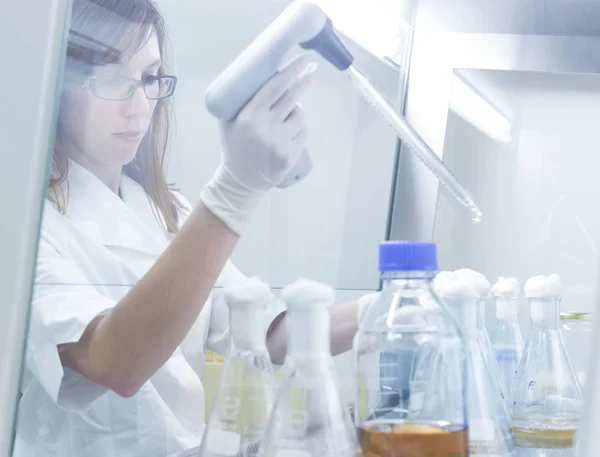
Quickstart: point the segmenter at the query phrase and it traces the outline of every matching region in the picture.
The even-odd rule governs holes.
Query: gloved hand
[[[358,299],[357,314],[357,321],[359,325],[363,317],[370,307],[380,296],[380,292],[372,292],[366,294],[362,296]]]
[[[306,58],[300,57],[293,60],[263,86],[240,112],[234,120],[221,124],[222,142],[224,146],[222,162],[201,194],[201,199],[205,206],[232,230],[241,235],[253,212],[266,192],[283,180],[287,173],[296,163],[306,144],[307,132],[303,111],[297,101],[310,83],[316,67],[316,63],[309,63]]]

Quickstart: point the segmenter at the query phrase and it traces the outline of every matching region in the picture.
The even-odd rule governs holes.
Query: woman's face
[[[97,85],[89,90],[81,85],[81,81],[65,83],[61,103],[60,121],[61,139],[67,150],[69,157],[77,159],[79,163],[111,168],[124,166],[133,159],[144,136],[148,131],[157,101],[147,99],[143,87],[139,84],[131,97],[125,100],[106,100],[90,93],[95,91],[99,95],[110,96],[119,93],[119,85],[127,78],[139,81],[148,76],[156,75],[162,63],[157,36],[153,33],[142,48],[127,62],[94,67],[91,82]]]

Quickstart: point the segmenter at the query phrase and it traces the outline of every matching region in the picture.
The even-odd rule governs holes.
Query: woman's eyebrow
[[[160,59],[157,59],[148,65],[147,64],[146,69],[153,68],[161,65],[162,63],[162,59],[158,58]]]

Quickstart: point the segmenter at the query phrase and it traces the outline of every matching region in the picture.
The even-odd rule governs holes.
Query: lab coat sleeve
[[[213,291],[211,307],[211,316],[207,341],[207,347],[213,351],[221,354],[225,354],[228,345],[229,331],[229,317],[228,308],[224,298],[224,289],[227,285],[245,278],[244,274],[228,260],[224,268],[220,279]],[[279,298],[275,298],[267,304],[265,311],[265,325],[264,327],[265,335],[271,324],[285,309],[284,303]]]
[[[36,274],[31,307],[30,325],[26,351],[26,367],[55,403],[66,410],[77,412],[85,412],[97,398],[109,390],[87,379],[80,374],[62,365],[59,357],[58,346],[67,343],[73,343],[79,340],[88,324],[96,317],[107,312],[115,306],[114,301],[102,295],[88,282],[75,263],[60,255],[54,247],[42,237],[39,244]]]

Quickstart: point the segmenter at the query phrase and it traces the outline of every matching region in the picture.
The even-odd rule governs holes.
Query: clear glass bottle
[[[384,286],[379,296],[365,313],[354,340],[354,347],[357,358],[358,382],[355,421],[365,455],[381,457],[405,456],[410,457],[460,457],[468,455],[468,426],[466,404],[466,345],[456,321],[432,290],[432,282],[437,270],[436,247],[431,243],[407,242],[385,242],[380,245],[380,269]]]
[[[513,446],[509,429],[509,421],[502,400],[499,396],[488,361],[481,346],[478,336],[477,316],[478,296],[476,291],[468,281],[452,273],[442,273],[435,279],[435,289],[457,319],[467,342],[467,361],[468,377],[467,381],[468,395],[469,454],[489,457],[512,456]]]
[[[511,430],[515,445],[520,448],[545,449],[547,455],[571,456],[565,450],[574,448],[574,438],[580,417],[582,402],[581,389],[566,352],[559,326],[559,312],[560,292],[556,284],[558,280],[556,274],[549,277],[535,277],[530,279],[526,285],[526,292],[531,306],[531,329],[524,350],[523,356],[514,385]],[[536,282],[541,287],[534,287]],[[553,454],[551,450],[559,450]]]
[[[583,389],[591,360],[592,338],[593,325],[591,313],[571,312],[560,312],[561,330],[565,344],[566,350],[572,365],[577,375],[580,385]]]
[[[202,457],[249,457],[256,456],[267,425],[274,399],[276,382],[265,339],[264,309],[271,296],[269,287],[256,278],[252,278],[225,289],[225,299],[229,309],[230,332],[229,347],[219,381],[218,387],[198,455]]]
[[[491,290],[496,302],[496,322],[493,333],[492,342],[498,364],[507,396],[511,397],[514,382],[522,356],[524,347],[524,342],[519,323],[519,282],[514,278],[500,278]]]
[[[330,350],[330,323],[329,310],[334,298],[333,288],[307,280],[300,280],[284,288],[282,296],[287,305],[288,349],[272,414],[261,446],[260,457],[355,457],[361,454],[355,431],[347,408],[343,405],[339,395],[333,361]]]

